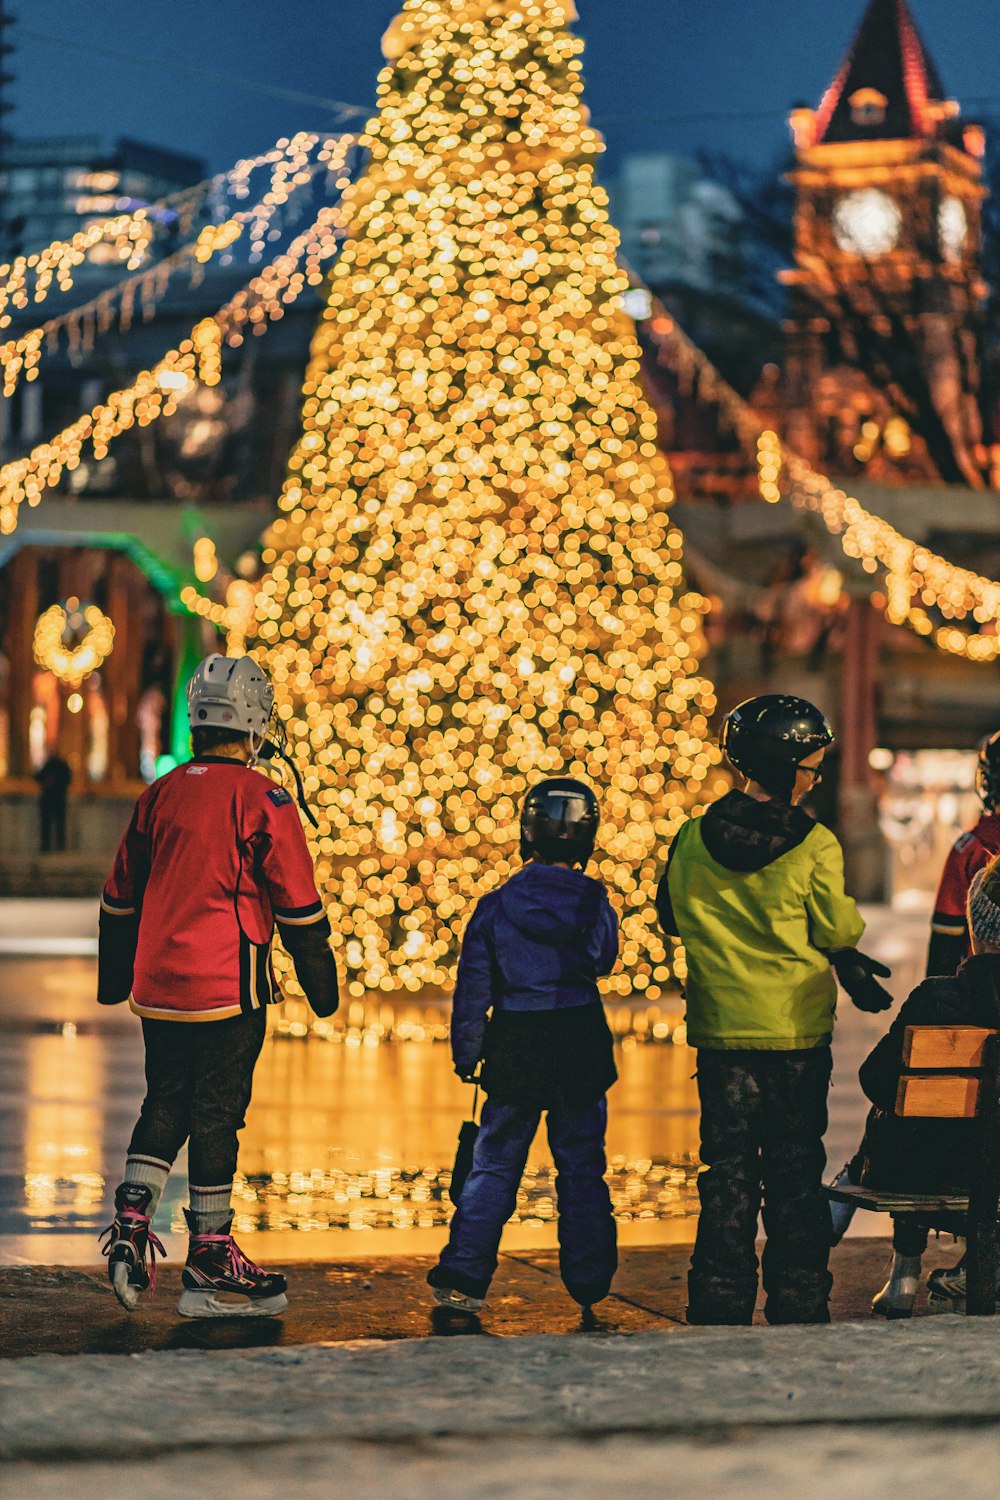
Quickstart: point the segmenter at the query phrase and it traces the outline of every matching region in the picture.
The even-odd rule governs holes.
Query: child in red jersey
[[[127,1001],[142,1021],[146,1058],[147,1095],[129,1145],[125,1175],[115,1194],[115,1220],[106,1232],[109,1278],[121,1304],[131,1310],[149,1285],[159,1243],[150,1224],[173,1161],[185,1140],[189,1141],[190,1208],[185,1212],[191,1236],[178,1311],[185,1316],[276,1315],[287,1306],[285,1277],[255,1266],[231,1238],[231,1193],[241,1129],[266,1028],[266,1006],[278,998],[269,959],[275,923],[314,1011],[326,1017],[338,1008],[337,977],[326,918],[297,808],[289,793],[255,770],[256,761],[274,749],[269,740],[274,689],[254,659],[213,656],[201,663],[188,691],[194,758],[150,786],[138,800],[102,898],[98,1001],[106,1005]]]
[[[1000,852],[1000,730],[981,743],[979,754],[976,785],[984,810],[975,827],[960,836],[949,853],[941,878],[935,902],[927,964],[927,977],[954,975],[960,965],[971,953],[967,909],[969,893],[973,880]]]

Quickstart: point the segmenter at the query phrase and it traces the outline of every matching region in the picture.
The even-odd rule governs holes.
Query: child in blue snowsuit
[[[428,1277],[438,1303],[471,1312],[482,1306],[495,1270],[502,1229],[514,1210],[526,1159],[543,1111],[556,1168],[561,1276],[570,1294],[584,1309],[607,1296],[617,1265],[616,1231],[605,1174],[606,1092],[617,1078],[612,1041],[596,980],[611,971],[618,955],[618,922],[603,885],[582,872],[593,851],[599,817],[596,797],[584,783],[562,777],[543,782],[526,795],[521,818],[521,851],[526,867],[478,902],[465,934],[455,989],[451,1034],[455,1071],[469,1082],[482,1062],[481,1084],[487,1096],[472,1165],[452,1221],[448,1245]]]

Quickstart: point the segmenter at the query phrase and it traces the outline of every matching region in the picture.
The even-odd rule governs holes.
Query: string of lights
[[[818,514],[831,534],[838,537],[845,555],[858,561],[867,573],[885,572],[885,589],[872,592],[872,601],[895,625],[906,625],[940,649],[980,663],[1000,657],[1000,636],[992,633],[1000,623],[1000,582],[955,564],[902,534],[788,449],[775,431],[765,428],[749,403],[739,396],[655,298],[648,328],[665,363],[705,400],[715,404],[748,452],[757,454],[759,493],[770,504],[786,498],[797,509]],[[979,631],[959,628],[955,621],[968,621],[980,627]],[[948,623],[936,626],[930,611],[935,609]]]
[[[312,182],[317,173],[343,173],[355,136],[325,139],[303,133],[284,148],[233,168],[226,178],[238,173],[242,186],[236,197],[248,195],[246,180],[253,168],[274,163],[266,191],[251,207],[237,210],[220,222],[204,226],[192,241],[146,270],[123,279],[94,298],[0,344],[3,396],[12,396],[22,377],[29,382],[38,378],[44,352],[55,352],[64,333],[68,339],[71,355],[92,350],[97,337],[114,327],[128,331],[138,305],[147,319],[165,295],[175,272],[192,267],[205,267],[214,256],[227,253],[247,230],[251,239],[249,261],[259,261],[275,219],[297,191]],[[335,185],[343,189],[348,179],[338,174]],[[317,145],[320,151],[315,162],[310,154]]]
[[[626,286],[594,161],[603,148],[583,109],[579,53],[566,0],[409,0],[388,33],[367,174],[344,195],[351,233],[332,274],[328,306],[316,332],[304,386],[303,427],[264,554],[257,646],[270,669],[293,753],[320,823],[313,847],[352,995],[438,990],[450,983],[459,940],[475,898],[516,869],[517,810],[527,786],[546,774],[582,775],[600,789],[603,816],[595,862],[622,915],[623,960],[608,990],[656,999],[669,991],[672,969],[651,903],[665,848],[680,822],[723,784],[708,726],[714,691],[700,670],[705,600],[683,582],[681,537],[671,518],[672,483],[639,382],[639,344],[620,303]]]
[[[11,308],[24,309],[32,303],[42,303],[54,291],[66,293],[72,289],[76,272],[98,244],[111,245],[113,257],[120,261],[126,271],[138,268],[159,226],[167,225],[186,236],[209,200],[231,194],[237,198],[247,195],[250,176],[267,165],[286,176],[285,162],[299,159],[307,141],[314,147],[321,137],[303,131],[290,139],[281,138],[269,151],[241,160],[225,172],[150,204],[142,204],[89,222],[67,240],[57,240],[42,249],[0,265],[0,330],[11,325]]]
[[[64,470],[72,470],[79,464],[84,444],[90,441],[96,460],[104,457],[112,440],[135,425],[144,426],[171,412],[200,376],[213,383],[219,377],[222,342],[236,348],[243,342],[247,328],[254,334],[263,334],[269,321],[278,320],[306,287],[321,284],[324,263],[335,254],[343,234],[343,216],[339,205],[324,205],[313,223],[292,242],[288,250],[263,269],[212,317],[199,321],[189,337],[170,350],[151,368],[141,371],[129,385],[110,394],[51,439],[35,447],[29,454],[0,466],[0,535],[14,531],[21,503],[38,504],[45,490],[58,483]]]
[[[234,579],[228,585],[224,602],[215,601],[203,594],[193,585],[186,586],[180,590],[181,600],[192,613],[199,615],[227,634],[227,656],[239,656],[245,654],[247,640],[254,631],[256,623],[256,589],[245,580]]]

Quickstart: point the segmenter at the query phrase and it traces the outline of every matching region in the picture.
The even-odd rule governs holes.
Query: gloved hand
[[[889,1009],[893,1004],[893,998],[885,988],[877,982],[876,975],[883,978],[892,975],[890,968],[855,949],[845,949],[829,955],[831,964],[840,983],[856,1007],[863,1012],[876,1013]]]
[[[477,1081],[478,1067],[478,1062],[471,1067],[456,1064],[454,1070],[456,1074],[463,1083],[473,1083]]]

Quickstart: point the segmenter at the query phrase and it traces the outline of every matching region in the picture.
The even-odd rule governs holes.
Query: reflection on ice
[[[308,1231],[431,1228],[447,1224],[453,1209],[448,1194],[450,1167],[399,1168],[381,1167],[353,1171],[345,1166],[322,1170],[237,1177],[234,1198],[237,1231],[284,1230]],[[608,1181],[618,1222],[680,1218],[695,1212],[697,1163],[692,1154],[671,1163],[613,1157],[609,1163]],[[555,1171],[549,1166],[529,1166],[522,1182],[511,1223],[535,1226],[556,1219]],[[170,1228],[182,1233],[183,1221],[179,1206]]]

